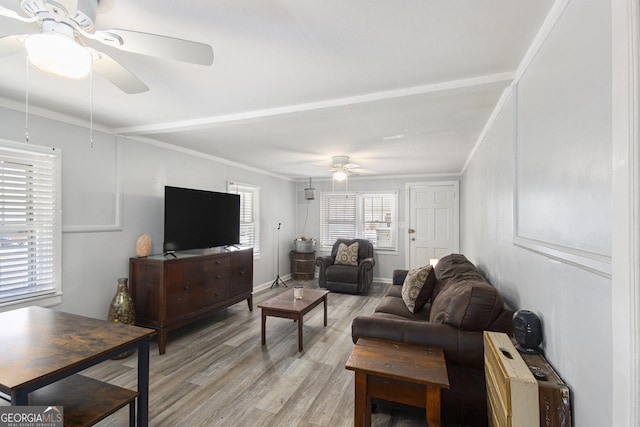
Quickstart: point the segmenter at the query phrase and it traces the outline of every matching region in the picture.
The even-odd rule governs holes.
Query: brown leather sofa
[[[495,288],[491,286],[473,264],[460,254],[452,254],[442,258],[434,269],[435,285],[431,298],[421,311],[413,314],[407,307],[401,295],[402,286],[408,270],[394,270],[393,284],[371,316],[357,316],[352,323],[352,337],[354,344],[360,337],[373,338],[411,343],[440,348],[444,350],[451,389],[442,391],[442,416],[445,421],[466,426],[487,426],[487,404],[483,352],[483,330],[497,331],[512,334],[512,322],[513,310],[508,306]]]

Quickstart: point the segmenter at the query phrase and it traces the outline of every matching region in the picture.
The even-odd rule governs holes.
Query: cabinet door
[[[166,303],[167,322],[169,323],[174,320],[189,313],[189,303],[188,299],[189,293],[189,285],[185,282],[184,271],[184,263],[168,263],[165,267],[165,283],[167,296]]]
[[[253,290],[253,249],[249,250],[244,250],[232,253],[231,268],[231,280],[233,288],[233,294],[236,295],[241,293],[250,292]]]

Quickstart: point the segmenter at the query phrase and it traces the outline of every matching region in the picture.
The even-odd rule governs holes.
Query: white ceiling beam
[[[364,95],[334,99],[330,100],[252,111],[199,118],[172,122],[167,122],[119,128],[115,129],[116,133],[122,135],[140,135],[193,130],[276,116],[365,103],[417,95],[441,94],[451,92],[493,87],[508,87],[512,82],[515,74],[511,72],[496,74],[427,85],[373,93]]]

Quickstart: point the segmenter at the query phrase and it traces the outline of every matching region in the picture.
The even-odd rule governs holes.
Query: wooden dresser
[[[489,427],[536,427],[540,426],[538,387],[537,381],[513,344],[509,336],[504,333],[490,332],[484,331],[484,355],[488,402]]]
[[[158,334],[158,342],[160,355],[165,353],[168,331],[181,327],[246,299],[250,310],[252,310],[253,270],[253,248],[230,251],[219,250],[205,255],[178,253],[176,258],[157,255],[141,258],[131,258],[129,278],[131,294],[135,304],[137,325],[155,329]]]

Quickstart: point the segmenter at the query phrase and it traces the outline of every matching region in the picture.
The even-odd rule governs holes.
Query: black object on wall
[[[513,334],[517,342],[516,347],[520,352],[528,354],[539,354],[543,352],[539,347],[542,340],[542,330],[540,320],[536,314],[528,310],[519,310],[514,313],[513,320]]]

